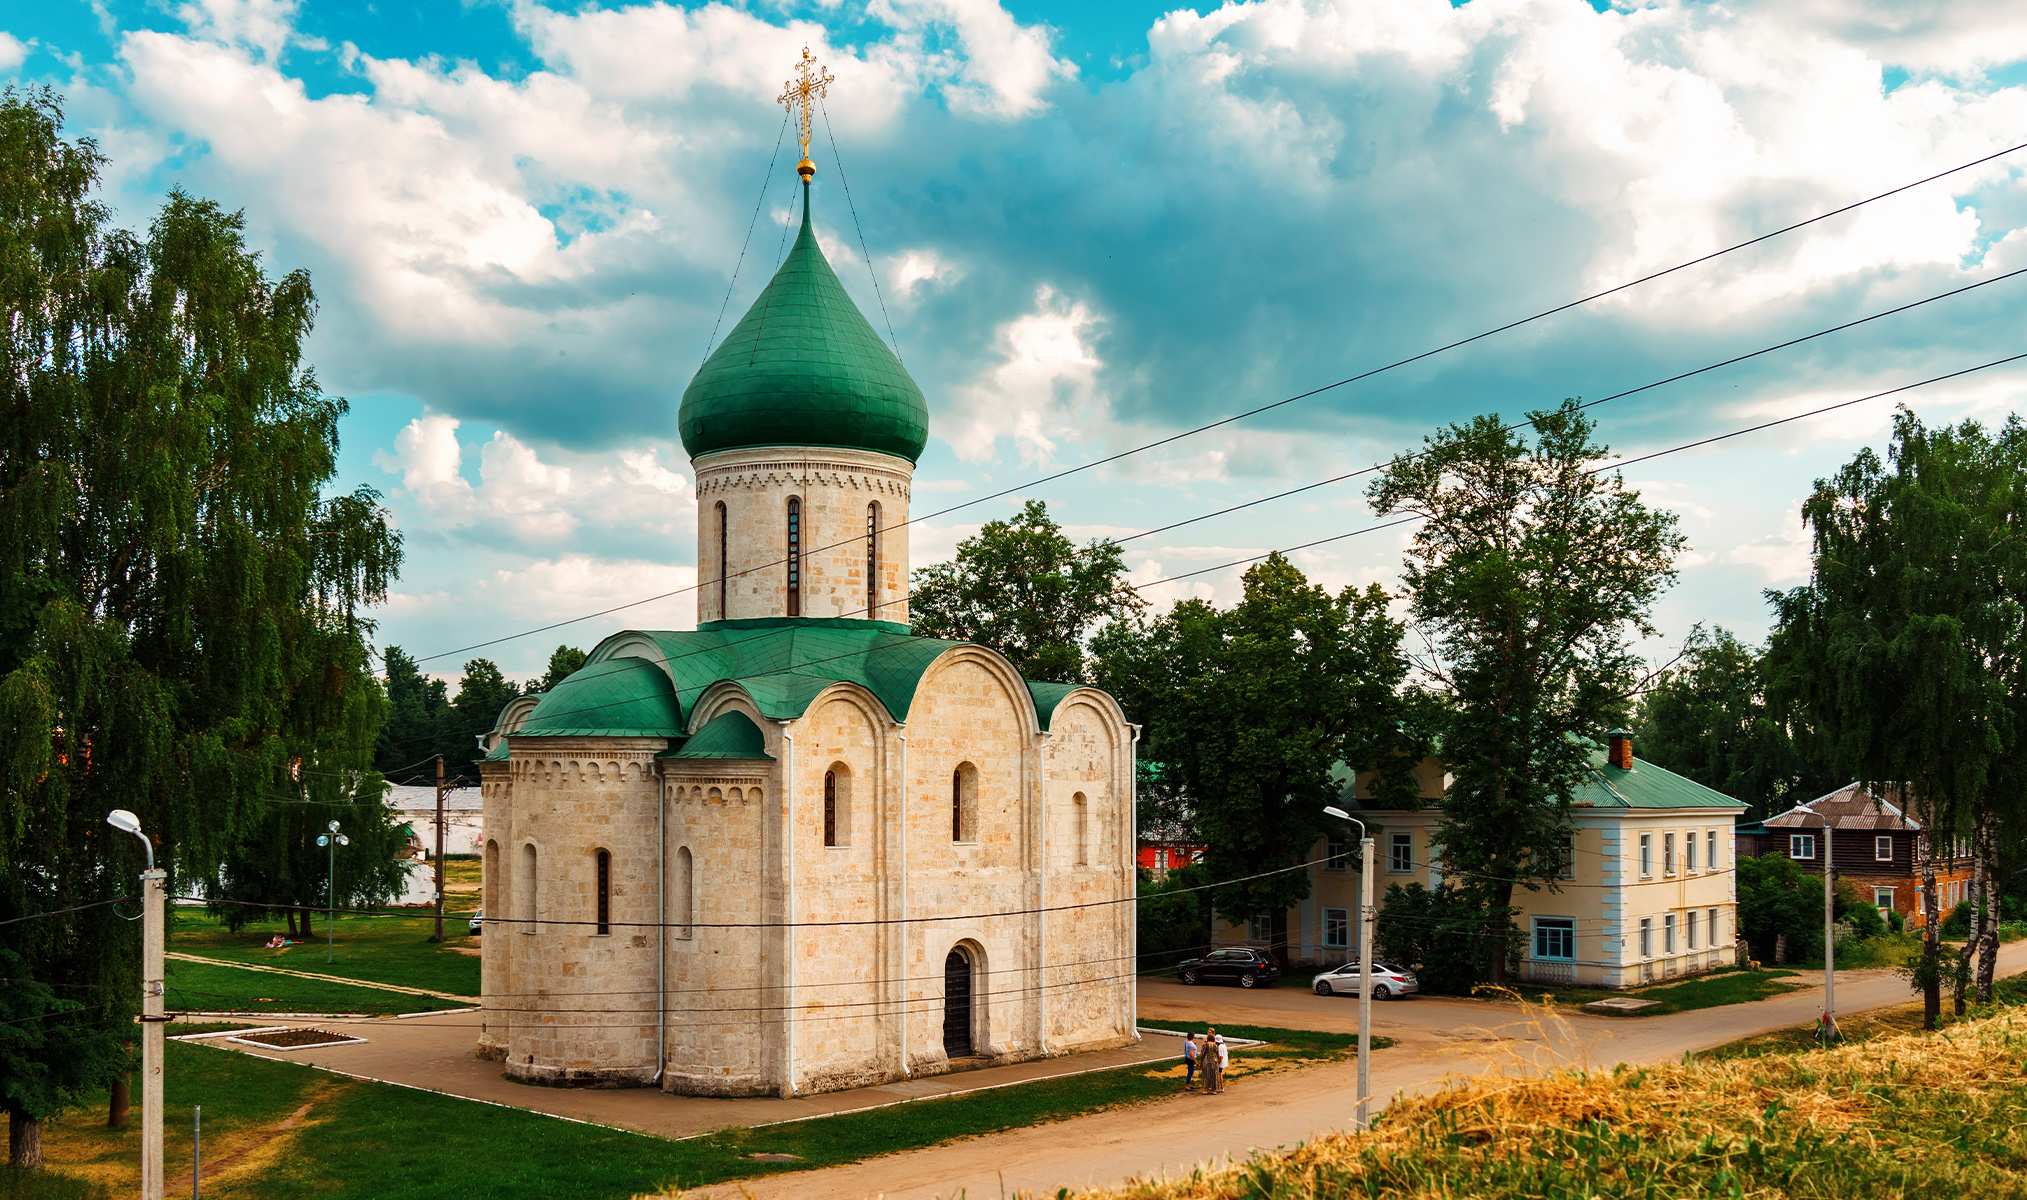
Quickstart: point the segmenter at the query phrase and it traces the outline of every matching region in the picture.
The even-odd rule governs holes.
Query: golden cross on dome
[[[806,45],[796,69],[796,79],[784,83],[784,92],[778,99],[792,116],[798,117],[798,131],[802,157],[797,166],[797,172],[806,183],[814,176],[815,168],[807,153],[812,135],[812,109],[815,102],[827,95],[827,87],[834,80],[827,69],[819,65]]]

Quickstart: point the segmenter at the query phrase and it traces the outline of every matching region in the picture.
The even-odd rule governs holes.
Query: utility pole
[[[1356,1126],[1362,1130],[1369,1128],[1371,1036],[1372,969],[1376,915],[1373,905],[1374,843],[1362,821],[1337,806],[1326,806],[1323,810],[1326,815],[1358,825],[1361,837],[1361,935],[1359,980],[1358,1091]]]
[[[140,838],[146,851],[147,868],[141,873],[143,918],[142,1009],[142,1133],[141,1200],[162,1200],[164,1189],[163,1150],[163,1093],[165,1001],[165,929],[166,871],[155,868],[151,844],[134,813],[116,809],[106,817],[109,825]]]
[[[443,757],[440,753],[436,758],[435,807],[435,913],[433,942],[442,943],[444,939],[443,923],[445,894],[444,834],[444,803],[446,792]]]
[[[1832,841],[1832,827],[1827,810],[1822,813],[1824,849],[1822,858],[1824,887],[1825,955],[1825,993],[1822,1036],[1825,1043],[1834,1043],[1841,1039],[1835,1022],[1834,979],[1835,922],[1834,911],[1834,863]]]

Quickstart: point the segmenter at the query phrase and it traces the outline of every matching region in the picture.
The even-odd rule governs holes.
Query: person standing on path
[[[1214,1044],[1211,1050],[1214,1056],[1214,1073],[1212,1077],[1215,1081],[1215,1091],[1220,1094],[1224,1091],[1225,1074],[1229,1064],[1228,1047],[1222,1035],[1216,1035],[1213,1040]]]
[[[1186,1070],[1185,1077],[1185,1092],[1195,1092],[1194,1078],[1199,1062],[1199,1049],[1195,1039],[1195,1033],[1186,1031],[1183,1055]]]
[[[1216,1045],[1219,1036],[1214,1026],[1209,1026],[1206,1031],[1200,1054],[1204,1081],[1203,1094],[1213,1094],[1219,1089],[1218,1063],[1216,1051]]]

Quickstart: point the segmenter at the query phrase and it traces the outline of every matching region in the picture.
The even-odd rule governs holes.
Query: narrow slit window
[[[602,849],[596,852],[596,907],[595,911],[596,931],[597,935],[608,935],[610,931],[611,860],[610,852]]]
[[[837,784],[835,771],[827,771],[824,778],[824,827],[823,844],[827,847],[834,847],[838,845],[837,834]]]
[[[718,572],[717,589],[718,619],[729,619],[728,603],[729,579],[728,546],[729,542],[727,509],[723,501],[715,505],[716,525],[716,560]]]
[[[790,497],[787,504],[787,615],[791,617],[800,616],[801,552],[802,533],[801,526],[801,514],[799,498]]]
[[[879,567],[878,560],[878,543],[880,508],[877,502],[869,504],[867,512],[866,553],[866,578],[867,618],[877,620],[878,588],[877,575]]]
[[[952,780],[951,828],[953,842],[969,843],[978,841],[976,814],[976,802],[978,783],[976,765],[967,762],[959,765],[953,773]]]
[[[1086,866],[1090,865],[1090,824],[1088,799],[1084,793],[1078,792],[1073,795],[1075,826],[1076,866]]]
[[[952,786],[951,825],[953,842],[963,842],[963,774],[961,769],[953,772]]]

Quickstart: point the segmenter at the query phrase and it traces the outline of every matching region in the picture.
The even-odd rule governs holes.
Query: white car
[[[1419,992],[1418,979],[1410,972],[1381,962],[1373,964],[1372,977],[1372,996],[1376,1001]],[[1353,962],[1316,976],[1312,989],[1319,995],[1345,994],[1356,996],[1359,990],[1360,964]]]

